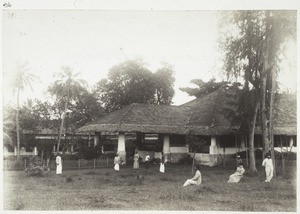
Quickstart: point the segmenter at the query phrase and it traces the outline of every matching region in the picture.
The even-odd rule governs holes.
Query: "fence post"
[[[94,170],[96,167],[96,159],[94,157]]]
[[[26,159],[24,159],[25,161],[25,170],[27,166],[26,165]]]
[[[78,161],[78,166],[80,170],[80,158]]]

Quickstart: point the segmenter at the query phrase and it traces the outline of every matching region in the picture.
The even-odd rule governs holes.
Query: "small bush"
[[[189,165],[187,164],[192,164],[193,160],[193,159],[190,154],[184,154],[184,156],[183,157],[179,159],[178,164],[184,164]]]
[[[66,182],[71,183],[69,182],[73,182],[73,178],[69,176],[69,177],[66,178]]]
[[[160,158],[154,158],[149,162],[155,164],[160,164],[161,160]]]
[[[34,161],[30,163],[28,168],[25,169],[25,172],[30,176],[34,176],[41,177],[47,175],[50,171],[50,169],[46,166],[45,166],[43,162],[36,160],[34,160]]]

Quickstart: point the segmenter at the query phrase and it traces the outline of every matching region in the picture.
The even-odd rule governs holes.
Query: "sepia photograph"
[[[122,4],[112,7],[92,7],[86,0],[76,0],[65,6],[19,6],[17,1],[2,1],[2,8],[2,148],[2,191],[3,211],[100,211],[135,211],[258,212],[297,212],[297,17],[297,7],[233,9],[219,7],[212,9],[184,5],[180,7],[160,8],[147,4],[143,7],[126,7]]]

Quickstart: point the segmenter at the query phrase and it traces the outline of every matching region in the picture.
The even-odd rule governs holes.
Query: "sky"
[[[150,70],[154,72],[161,67],[162,62],[172,65],[175,72],[175,95],[173,99],[173,105],[180,105],[194,98],[179,90],[180,87],[193,87],[189,80],[200,79],[207,81],[213,78],[221,80],[222,63],[221,58],[222,57],[218,44],[218,21],[219,15],[218,11],[189,11],[177,10],[173,11],[131,10],[118,11],[92,10],[8,10],[3,12],[2,18],[3,24],[2,41],[3,79],[3,103],[15,102],[15,98],[12,94],[10,80],[14,75],[17,64],[27,62],[31,72],[39,76],[39,81],[33,84],[33,91],[26,89],[21,93],[21,103],[30,98],[47,99],[43,93],[54,80],[54,73],[62,71],[62,66],[71,66],[75,72],[81,72],[81,78],[85,79],[91,87],[100,80],[107,77],[107,73],[111,67],[130,59],[142,58]],[[296,57],[297,49],[295,44],[291,43],[286,51],[287,59],[282,62],[283,68],[279,79],[282,89],[296,90]]]

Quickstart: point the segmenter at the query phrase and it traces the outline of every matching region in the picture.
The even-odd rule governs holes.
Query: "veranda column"
[[[126,162],[126,157],[125,142],[125,133],[119,132],[118,135],[118,145],[117,152],[119,155],[121,160],[125,162]]]
[[[34,151],[33,149],[34,155],[37,155],[38,154],[37,149],[37,147],[34,147]]]
[[[240,145],[242,146],[240,146],[243,151],[246,147],[245,144],[245,138],[243,137],[240,138],[241,142],[240,140],[241,144]]]
[[[294,141],[292,136],[290,136],[289,139],[289,146],[291,150],[294,144]]]
[[[170,158],[170,136],[168,135],[164,135],[163,148],[163,152],[165,156],[165,160],[166,162],[170,160],[171,156]]]
[[[211,139],[210,152],[208,153],[213,154],[217,154],[217,140],[216,136],[211,136]]]
[[[98,145],[99,143],[99,133],[97,132],[95,132],[94,141],[94,146]]]

